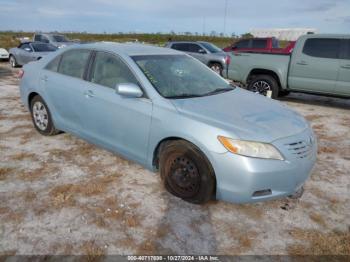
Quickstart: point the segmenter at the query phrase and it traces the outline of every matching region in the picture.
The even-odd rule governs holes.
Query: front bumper
[[[302,134],[278,140],[272,143],[281,151],[285,158],[285,161],[278,160],[262,159],[246,157],[233,154],[228,152],[223,154],[215,153],[211,153],[211,159],[217,180],[216,199],[237,203],[245,203],[276,199],[291,195],[300,189],[310,175],[315,164],[317,156],[317,143],[311,130],[305,130]],[[298,143],[304,140],[306,147]]]

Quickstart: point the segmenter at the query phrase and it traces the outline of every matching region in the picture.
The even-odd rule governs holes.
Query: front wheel
[[[172,194],[188,202],[199,204],[204,203],[212,199],[215,189],[215,175],[211,165],[207,159],[197,147],[185,141],[173,141],[171,142],[167,142],[162,148],[160,155],[160,173],[166,189]]]
[[[275,78],[269,75],[259,75],[255,77],[249,82],[247,89],[252,92],[266,96],[270,93],[271,94],[271,98],[276,99],[279,95],[279,86]]]
[[[31,100],[30,106],[32,119],[32,120],[35,127],[37,131],[41,134],[46,136],[50,136],[55,135],[59,133],[59,130],[56,129],[52,120],[51,114],[46,104],[42,98],[38,95]]]
[[[16,59],[12,54],[9,59],[9,62],[12,68],[14,68],[18,66]]]

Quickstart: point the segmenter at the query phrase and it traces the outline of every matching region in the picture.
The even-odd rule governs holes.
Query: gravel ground
[[[29,115],[19,100],[18,81],[13,70],[1,63],[0,71],[0,254],[189,254],[219,254],[223,255],[246,254],[350,254],[350,100],[331,98],[300,94],[291,94],[282,101],[302,114],[310,121],[317,135],[319,144],[319,154],[316,168],[305,186],[305,192],[300,200],[286,199],[262,203],[240,205],[214,201],[202,206],[192,205],[170,195],[164,189],[158,175],[146,170],[140,166],[90,144],[69,134],[62,134],[52,137],[42,137],[34,130]]]

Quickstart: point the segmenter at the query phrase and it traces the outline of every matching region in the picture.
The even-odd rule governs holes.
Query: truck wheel
[[[250,91],[266,96],[268,92],[268,91],[272,91],[272,93],[271,98],[275,99],[278,97],[279,93],[279,86],[276,80],[276,79],[269,75],[258,75],[252,79],[248,85],[247,89]]]
[[[223,68],[221,64],[219,63],[210,63],[209,66],[212,70],[221,76],[224,74],[222,74],[223,72]]]
[[[196,204],[202,204],[212,199],[215,189],[215,185],[216,183],[213,168],[207,159],[199,149],[193,145],[185,141],[172,141],[166,143],[162,148],[160,154],[160,172],[165,188],[172,194],[188,202]]]

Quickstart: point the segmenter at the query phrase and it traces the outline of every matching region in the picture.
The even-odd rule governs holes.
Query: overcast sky
[[[51,31],[73,31],[104,32],[112,33],[119,32],[169,32],[173,30],[178,33],[187,31],[202,33],[204,29],[208,34],[213,30],[220,32],[224,32],[225,0],[94,0],[0,0],[0,30]],[[254,28],[266,28],[307,27],[316,28],[318,32],[341,33],[350,33],[350,0],[227,0],[228,4],[227,13],[226,34],[234,33],[239,34],[247,32]]]

